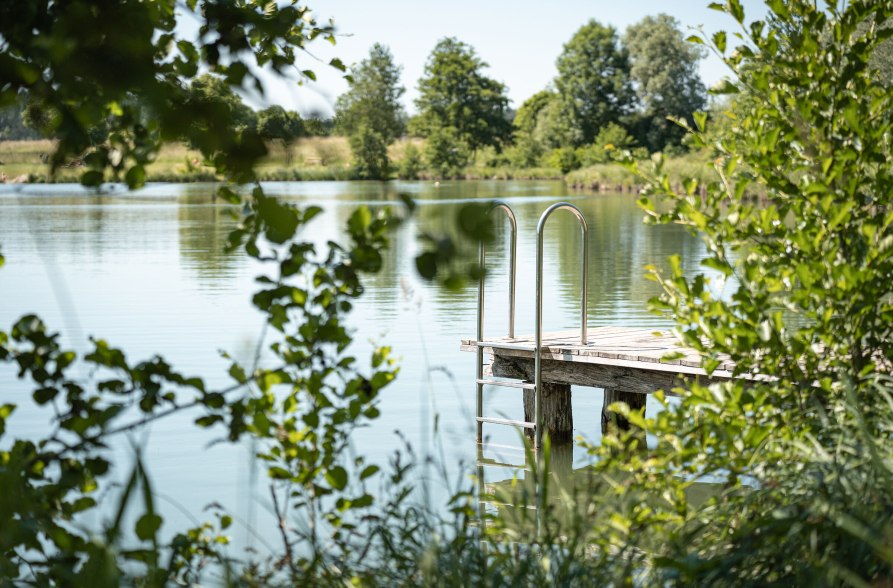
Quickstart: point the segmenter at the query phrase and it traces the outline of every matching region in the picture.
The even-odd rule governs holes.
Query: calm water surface
[[[179,370],[225,385],[228,364],[219,351],[247,360],[254,354],[263,320],[250,304],[259,267],[243,256],[223,253],[224,238],[235,224],[227,207],[211,201],[212,185],[153,185],[135,194],[117,190],[97,195],[72,185],[0,187],[0,245],[8,263],[0,272],[0,328],[5,330],[24,313],[38,313],[71,349],[85,350],[88,337],[102,338],[124,349],[132,361],[161,353]],[[454,293],[421,281],[413,270],[420,230],[450,230],[458,207],[466,200],[500,198],[513,206],[519,222],[517,333],[533,332],[535,230],[540,213],[551,203],[569,199],[583,211],[589,223],[590,292],[588,297],[590,325],[668,326],[646,310],[646,301],[657,293],[655,284],[645,279],[643,267],[677,253],[691,269],[704,254],[701,244],[678,227],[647,227],[632,195],[598,195],[568,191],[561,182],[358,183],[270,183],[268,191],[292,201],[322,206],[326,213],[314,220],[303,237],[318,243],[341,238],[341,229],[356,203],[379,204],[394,200],[397,192],[409,193],[420,202],[415,216],[396,232],[382,272],[367,281],[367,291],[351,318],[356,331],[354,351],[361,359],[373,340],[389,344],[402,359],[400,377],[383,393],[381,419],[356,435],[355,446],[380,463],[401,446],[398,430],[421,452],[442,456],[451,477],[461,477],[475,455],[473,418],[475,357],[458,349],[459,340],[475,333],[476,288]],[[255,543],[247,528],[266,528],[267,494],[262,471],[251,461],[251,447],[216,442],[215,433],[196,429],[186,417],[155,423],[148,431],[115,449],[125,465],[134,459],[132,445],[141,447],[158,493],[169,533],[206,516],[201,509],[215,500],[236,516],[236,543]],[[578,328],[580,232],[570,213],[556,213],[549,222],[545,242],[545,330]],[[19,403],[6,437],[39,435],[47,430],[50,415],[29,405],[30,391],[8,367],[0,367],[0,402]],[[506,233],[489,251],[486,333],[500,336],[506,329]],[[598,442],[601,391],[574,388],[575,434]],[[488,391],[486,413],[523,417],[518,390]],[[508,428],[491,426],[484,430],[495,446],[518,446],[518,436]],[[575,462],[585,462],[584,451],[576,450]]]

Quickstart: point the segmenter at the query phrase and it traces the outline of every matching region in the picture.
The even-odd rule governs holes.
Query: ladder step
[[[515,508],[525,509],[532,510],[538,510],[538,507],[534,505],[516,504],[509,503],[492,500],[479,500],[479,503],[488,505]]]
[[[529,390],[535,390],[535,384],[531,383],[511,382],[492,379],[476,379],[476,383],[481,384],[495,385],[513,388]]]
[[[535,429],[535,423],[531,422],[487,417],[476,417],[476,421],[482,423],[486,423],[506,425],[516,426],[524,428]]]
[[[489,347],[495,349],[518,350],[534,352],[534,345],[529,344],[511,343],[495,341],[477,341],[476,344],[479,347]]]
[[[525,464],[516,464],[499,462],[494,460],[485,459],[476,461],[476,467],[489,467],[532,471],[531,467]]]

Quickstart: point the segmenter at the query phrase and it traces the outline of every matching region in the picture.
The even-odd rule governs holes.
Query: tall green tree
[[[628,52],[621,44],[615,28],[591,20],[578,30],[564,48],[556,63],[558,73],[555,82],[560,101],[559,111],[564,122],[562,142],[570,146],[578,146],[591,143],[603,127],[609,123],[619,123],[624,116],[632,111],[635,101],[635,96],[631,82]]]
[[[418,82],[419,96],[415,103],[419,112],[412,125],[415,132],[426,137],[442,129],[453,128],[456,136],[472,150],[488,145],[500,148],[510,137],[511,125],[508,119],[508,100],[505,85],[484,75],[483,71],[488,65],[479,58],[472,47],[454,38],[444,38],[437,43],[426,63],[423,76]]]
[[[666,119],[670,117],[691,121],[693,112],[704,110],[706,103],[706,91],[698,71],[698,62],[707,53],[701,46],[685,41],[677,20],[665,13],[654,16],[648,16],[628,28],[623,39],[631,61],[630,75],[633,81],[641,110],[634,131],[639,142],[653,151],[660,151],[669,145],[679,145],[685,134],[684,128]]]
[[[396,64],[388,46],[377,43],[370,49],[369,56],[351,69],[349,83],[349,90],[338,98],[335,109],[337,130],[347,135],[355,135],[361,127],[379,135],[387,144],[406,133],[406,115],[400,100],[405,91],[400,82],[401,67]]]
[[[286,162],[290,164],[292,159],[291,146],[298,138],[304,134],[304,127],[303,122],[299,114],[293,111],[287,111],[281,106],[275,105],[262,110],[257,113],[257,132],[266,141],[276,140],[280,141],[285,152]]]

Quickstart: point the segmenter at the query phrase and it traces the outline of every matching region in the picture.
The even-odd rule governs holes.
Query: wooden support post
[[[544,432],[548,434],[553,445],[572,441],[573,435],[573,422],[570,385],[544,382],[542,394],[543,404],[542,408]],[[524,390],[523,400],[525,421],[534,421],[534,392],[530,390]],[[534,431],[527,429],[526,434],[531,437]]]
[[[602,431],[602,435],[617,434],[631,430],[631,425],[627,419],[621,415],[607,409],[612,403],[619,402],[627,404],[631,411],[637,411],[644,413],[646,399],[646,395],[641,393],[621,391],[616,389],[606,388],[604,391],[604,400],[601,423]]]

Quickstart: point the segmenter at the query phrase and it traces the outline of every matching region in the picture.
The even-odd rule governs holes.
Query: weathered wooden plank
[[[671,372],[643,369],[636,367],[560,361],[544,359],[542,369],[542,376],[544,382],[603,388],[641,394],[650,394],[662,389],[670,396],[674,387],[685,386],[687,382],[696,380],[702,383],[710,383],[727,379],[720,377],[711,377],[692,375],[684,375]],[[531,359],[500,354],[495,357],[490,369],[494,376],[533,380],[534,365]]]
[[[706,372],[702,368],[702,359],[696,351],[678,346],[675,338],[666,332],[656,332],[651,329],[624,327],[598,327],[589,330],[587,346],[578,342],[579,332],[574,330],[543,334],[543,358],[577,364],[587,363],[601,365],[705,376]],[[533,336],[521,336],[513,339],[505,338],[493,339],[494,344],[507,342],[530,347],[530,349],[495,349],[498,355],[533,359]],[[734,365],[726,360],[714,374],[718,378],[729,378]],[[474,340],[466,339],[461,342],[460,349],[467,351],[477,350]],[[679,354],[683,356],[672,359],[663,359],[670,354]],[[494,349],[486,346],[483,350],[492,356]]]

